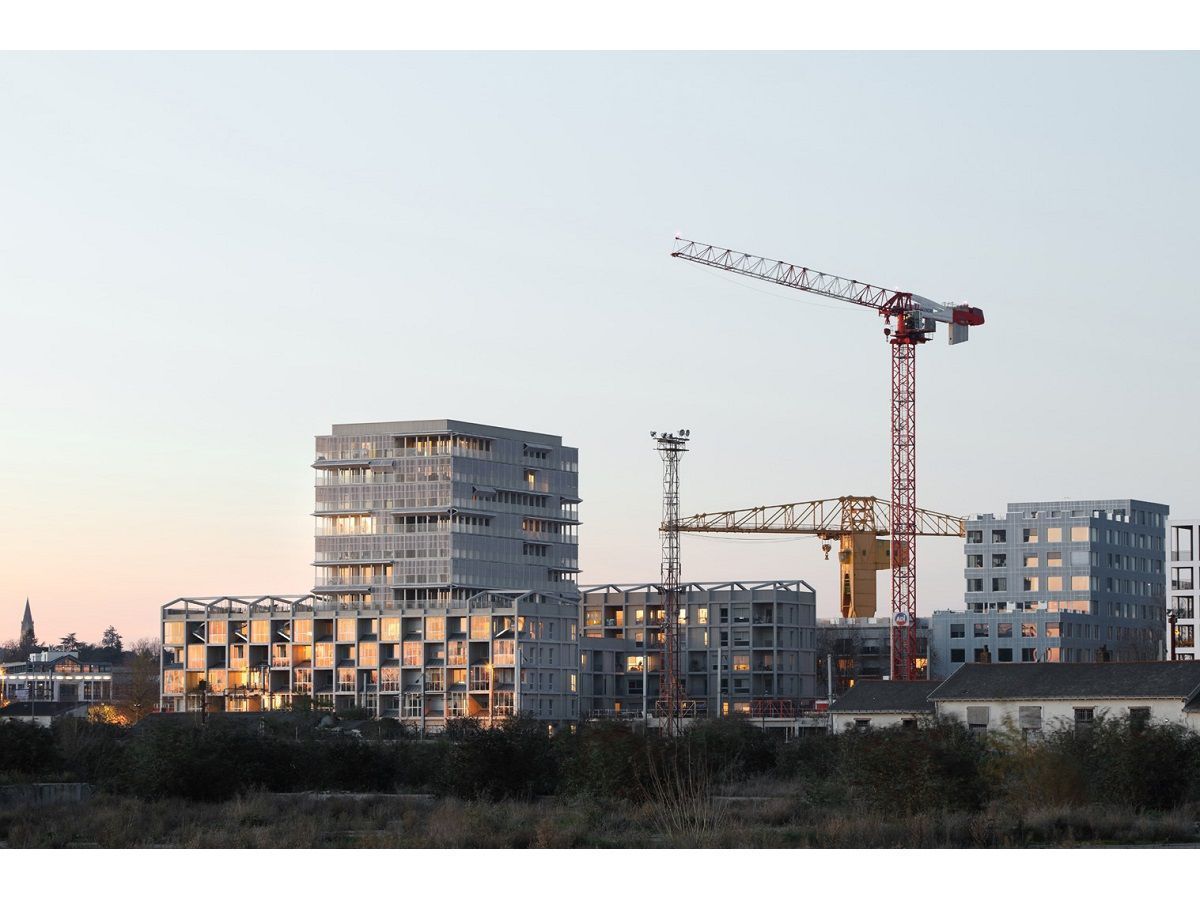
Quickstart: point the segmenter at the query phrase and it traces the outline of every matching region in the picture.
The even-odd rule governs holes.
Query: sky
[[[446,417],[558,434],[580,450],[582,583],[655,580],[659,565],[660,464],[649,431],[690,427],[693,441],[682,468],[682,509],[694,512],[857,494],[888,495],[889,348],[871,312],[702,268],[668,256],[675,234],[984,309],[987,320],[966,345],[946,346],[944,334],[918,354],[919,505],[959,515],[998,511],[1013,501],[1131,497],[1167,503],[1177,515],[1200,516],[1200,488],[1191,476],[1198,434],[1193,409],[1198,122],[1191,110],[1200,71],[1197,54],[855,54],[829,52],[712,54],[0,54],[0,307],[3,311],[3,440],[0,444],[0,640],[14,638],[27,595],[43,641],[71,632],[92,641],[111,623],[128,639],[156,634],[159,606],[178,596],[306,592],[312,585],[313,438],[335,423]],[[804,578],[817,589],[819,616],[836,614],[836,568],[810,539],[761,541],[683,538],[685,580]],[[962,606],[962,543],[954,538],[920,541],[919,612]]]

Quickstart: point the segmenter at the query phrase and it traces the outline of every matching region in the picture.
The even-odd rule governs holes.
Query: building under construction
[[[683,717],[739,715],[784,720],[795,718],[800,711],[811,706],[815,691],[815,592],[805,581],[687,583],[679,584],[680,677],[684,691]],[[584,622],[581,646],[580,696],[582,715],[595,717],[612,716],[658,718],[665,660],[666,614],[661,584],[589,585],[581,589]]]

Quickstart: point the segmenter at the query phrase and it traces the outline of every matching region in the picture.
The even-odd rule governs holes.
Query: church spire
[[[20,643],[23,645],[31,645],[36,643],[36,639],[34,629],[34,622],[28,597],[27,596],[25,606],[24,615],[21,624],[21,636]]]

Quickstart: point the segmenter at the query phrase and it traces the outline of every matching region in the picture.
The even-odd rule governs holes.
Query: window
[[[986,706],[969,706],[966,708],[967,720],[967,724],[970,731],[975,732],[986,732],[988,727],[990,708]]]
[[[960,623],[951,623],[950,628],[950,636],[952,639],[957,638],[965,638],[965,623],[958,622]]]
[[[989,624],[986,622],[977,622],[973,624],[973,636],[977,638],[980,637],[989,637]]]
[[[979,648],[975,648],[974,653],[974,662],[979,663],[986,663],[990,662],[990,654],[986,645]]]
[[[1036,652],[1035,648],[1026,647],[1021,650],[1022,656],[1021,662],[1036,662]]]
[[[978,530],[968,530],[966,542],[969,544],[977,544],[982,543],[982,531]]]
[[[997,628],[997,638],[1011,638],[1013,635],[1013,622],[999,622]]]
[[[1194,625],[1189,624],[1187,625],[1175,625],[1175,643],[1176,647],[1187,648],[1192,648],[1195,644],[1194,633],[1195,629]]]
[[[1013,662],[1013,649],[1009,646],[1004,648],[999,648],[997,656],[998,662]]]
[[[1089,590],[1091,583],[1088,575],[1073,575],[1071,578],[1071,590],[1080,591]]]
[[[1087,526],[1072,526],[1071,531],[1071,540],[1077,542],[1084,542],[1093,539],[1090,533],[1092,530]]]
[[[1035,553],[1026,553],[1023,558],[1025,568],[1026,567],[1038,567],[1039,563],[1039,556]]]
[[[1194,590],[1193,575],[1193,569],[1190,567],[1173,567],[1171,589],[1174,590]]]
[[[1192,561],[1193,557],[1193,531],[1192,526],[1172,526],[1171,533],[1171,560],[1176,561]]]
[[[993,577],[991,589],[995,592],[1003,592],[1007,591],[1007,577]]]
[[[1150,707],[1129,707],[1129,725],[1132,731],[1143,731],[1150,722]]]
[[[854,721],[854,729],[860,731],[867,731],[870,727],[870,719],[864,718],[856,718]]]
[[[1049,591],[1063,591],[1063,577],[1058,575],[1047,576],[1046,583],[1046,589]]]
[[[1038,529],[1034,528],[1026,528],[1022,530],[1022,539],[1024,543],[1037,543],[1039,539]]]
[[[342,642],[350,642],[355,640],[357,636],[357,629],[356,620],[351,618],[339,618],[336,622],[336,640]]]
[[[1061,633],[1061,622],[1046,622],[1044,627],[1046,637],[1060,637]]]
[[[991,563],[993,567],[1005,567],[1007,564],[1007,553],[997,553],[992,555],[992,561]]]
[[[965,652],[963,648],[955,648],[950,651],[950,661],[953,663],[961,663],[965,661]]]
[[[1007,543],[1007,535],[1006,530],[997,529],[991,531],[991,537],[992,543]]]
[[[967,578],[967,584],[966,591],[970,593],[983,591],[983,578]]]
[[[983,568],[983,554],[967,554],[966,567],[968,568]]]
[[[430,640],[444,640],[446,621],[444,616],[426,617],[426,638]]]
[[[1057,543],[1062,542],[1062,527],[1049,527],[1046,531],[1046,538],[1047,542]]]
[[[1021,732],[1027,736],[1034,734],[1040,734],[1042,727],[1042,708],[1039,706],[1018,706],[1018,721]]]
[[[1093,724],[1095,717],[1095,707],[1076,707],[1074,710],[1074,722],[1076,731],[1085,730]]]
[[[1046,554],[1046,565],[1049,567],[1062,567],[1062,554],[1058,551],[1051,551]]]
[[[1177,618],[1194,618],[1194,596],[1182,596],[1173,597],[1174,607]]]
[[[1023,579],[1023,591],[1030,592],[1035,592],[1039,590],[1039,578],[1036,576],[1030,576]]]
[[[1021,636],[1024,638],[1036,638],[1037,634],[1037,627],[1036,623],[1022,623],[1021,628]]]

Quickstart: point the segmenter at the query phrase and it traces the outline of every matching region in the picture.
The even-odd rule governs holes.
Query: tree
[[[39,651],[41,648],[37,640],[34,630],[31,628],[27,631],[22,633],[18,647],[22,657],[26,657],[30,654]]]
[[[130,646],[129,677],[127,685],[120,700],[122,709],[131,723],[135,723],[157,708],[159,699],[159,668],[161,653],[161,645],[157,642],[146,639],[138,639]]]
[[[17,641],[9,640],[0,645],[0,661],[7,662],[15,662],[22,661],[23,656],[21,646]]]
[[[81,648],[81,642],[76,638],[76,633],[72,632],[60,639],[59,644],[59,649],[70,652],[78,652]]]
[[[123,649],[123,639],[114,626],[110,625],[104,630],[100,646],[106,650],[111,650],[120,653]]]

